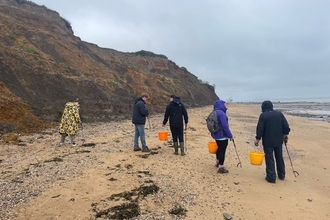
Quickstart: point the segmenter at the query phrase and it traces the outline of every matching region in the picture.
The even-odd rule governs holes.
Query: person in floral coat
[[[59,133],[61,134],[61,138],[60,145],[63,145],[65,141],[66,136],[70,136],[72,146],[78,146],[75,142],[75,138],[78,133],[78,124],[81,123],[79,111],[80,109],[78,100],[74,101],[76,102],[69,102],[65,104],[65,106],[59,128]]]

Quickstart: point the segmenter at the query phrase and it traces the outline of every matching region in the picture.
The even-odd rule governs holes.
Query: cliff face
[[[151,52],[143,51],[132,53],[125,53],[109,49],[101,48],[94,44],[82,41],[74,35],[70,24],[56,12],[25,0],[0,0],[0,68],[1,94],[10,94],[16,97],[28,112],[41,119],[49,121],[59,121],[65,103],[79,98],[81,102],[81,115],[84,122],[106,121],[130,117],[135,99],[143,92],[149,92],[148,108],[153,112],[163,112],[168,100],[169,93],[180,95],[187,108],[212,104],[218,98],[214,91],[214,87],[204,83],[184,68],[180,67],[163,55],[158,55]],[[0,109],[8,109],[6,96],[0,95]],[[6,111],[1,110],[0,117],[1,121],[7,121]]]

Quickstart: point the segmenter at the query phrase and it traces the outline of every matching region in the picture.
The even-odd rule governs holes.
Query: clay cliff
[[[215,94],[214,87],[204,82],[191,73],[184,67],[180,67],[165,56],[142,50],[137,52],[126,53],[106,48],[101,48],[92,43],[82,41],[79,37],[75,36],[70,23],[63,18],[55,11],[26,0],[0,0],[0,128],[0,132],[9,132],[15,130],[33,130],[41,127],[42,122],[58,122],[61,116],[64,104],[79,98],[81,102],[81,116],[84,122],[92,122],[118,120],[130,117],[135,99],[143,92],[148,92],[150,96],[147,104],[151,113],[163,112],[170,94],[176,94],[180,96],[187,108],[212,104],[219,97]]]

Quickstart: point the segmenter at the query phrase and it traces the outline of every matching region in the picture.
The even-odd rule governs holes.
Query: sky
[[[84,41],[95,44],[103,48],[108,48],[123,52],[136,52],[142,50],[164,55],[181,67],[185,68],[204,82],[215,86],[216,94],[223,100],[231,100],[235,102],[268,100],[275,101],[298,100],[302,101],[311,100],[330,100],[330,64],[328,60],[330,56],[330,0],[278,0],[274,1],[256,0],[205,0],[201,1],[193,0],[72,0],[32,0],[39,5],[43,5],[57,12],[65,19],[71,23],[75,36],[79,37]]]

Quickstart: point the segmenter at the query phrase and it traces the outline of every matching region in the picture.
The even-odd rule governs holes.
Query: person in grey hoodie
[[[165,111],[164,118],[162,126],[164,127],[169,119],[170,128],[172,136],[173,141],[173,145],[175,150],[174,154],[178,155],[178,147],[179,149],[178,141],[180,142],[180,146],[181,154],[183,157],[185,155],[184,146],[184,128],[187,129],[188,119],[188,114],[184,105],[178,96],[172,96],[173,100],[168,104]],[[183,125],[183,120],[185,123],[185,128]]]
[[[218,123],[221,125],[222,129],[219,130],[214,133],[211,133],[212,138],[216,141],[218,148],[217,152],[216,153],[216,166],[218,169],[218,173],[228,173],[228,170],[224,168],[224,163],[225,159],[226,149],[228,145],[228,140],[233,140],[233,136],[230,130],[228,122],[228,118],[226,114],[227,109],[225,103],[226,102],[222,100],[218,100],[214,102],[214,110],[216,110],[217,114]]]
[[[138,140],[139,136],[142,144],[142,152],[150,152],[150,151],[146,145],[145,133],[144,128],[145,130],[145,126],[146,118],[149,114],[148,110],[145,105],[146,104],[145,102],[149,97],[147,93],[142,93],[141,97],[135,100],[134,108],[133,113],[132,122],[135,126],[134,146],[134,151],[138,151],[141,150],[141,149],[138,144]]]

